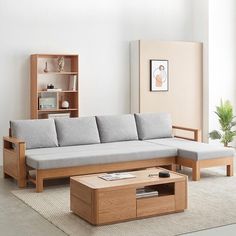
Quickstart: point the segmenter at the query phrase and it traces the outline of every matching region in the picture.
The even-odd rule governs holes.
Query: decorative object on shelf
[[[162,178],[166,178],[170,177],[170,175],[169,171],[160,171],[159,173],[159,177]]]
[[[169,84],[169,80],[168,76],[169,76],[168,60],[150,60],[150,91],[168,91]]]
[[[40,110],[49,109],[56,109],[57,105],[56,106],[57,102],[56,104],[56,98],[52,97],[44,97],[46,98],[41,97],[40,99],[39,97],[39,108]]]
[[[45,62],[45,66],[44,71],[46,73],[48,73],[48,66],[47,62]]]
[[[61,107],[64,109],[69,109],[69,102],[67,101],[63,101]]]
[[[47,87],[47,89],[54,89],[54,85],[52,84],[48,84]]]
[[[228,100],[224,102],[221,99],[220,106],[216,106],[216,110],[215,112],[219,119],[218,120],[220,124],[220,127],[221,131],[214,130],[209,133],[209,137],[214,140],[220,139],[220,142],[224,144],[225,147],[228,147],[228,144],[233,141],[233,140],[236,135],[236,131],[231,129],[233,129],[236,125],[235,117],[233,113],[233,109],[232,104]]]
[[[58,96],[57,93],[53,92],[42,92],[44,93],[40,93],[39,102],[39,108],[40,110],[47,109],[57,109],[58,100]]]
[[[70,76],[69,89],[71,91],[76,91],[77,89],[77,76],[76,75],[72,75]]]
[[[58,67],[58,71],[60,72],[64,71],[64,67],[65,63],[64,57],[60,57],[57,59]]]

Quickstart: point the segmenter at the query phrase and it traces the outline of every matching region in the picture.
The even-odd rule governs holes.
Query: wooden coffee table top
[[[157,167],[159,168],[151,168],[142,170],[132,171],[128,171],[125,173],[129,173],[134,175],[137,177],[133,178],[120,180],[107,181],[99,177],[107,173],[94,174],[92,175],[81,176],[71,177],[72,180],[77,181],[86,186],[92,189],[103,189],[103,190],[107,189],[111,190],[113,188],[115,189],[133,187],[131,186],[137,187],[146,186],[156,184],[162,184],[181,181],[187,179],[187,176],[171,171],[169,171],[170,175],[170,177],[166,178],[160,178],[157,176],[150,177],[149,175],[152,174],[157,174],[161,171],[166,169],[161,168]]]

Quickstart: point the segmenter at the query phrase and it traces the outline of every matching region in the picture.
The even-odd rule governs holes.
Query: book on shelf
[[[120,173],[115,173],[105,174],[98,177],[101,178],[107,181],[111,181],[118,180],[126,179],[135,178],[136,176],[132,174],[124,172]]]
[[[147,188],[148,187],[144,188],[141,188],[136,190],[136,198],[148,197],[157,196],[158,196],[158,191],[152,188]]]
[[[69,81],[69,90],[72,91],[76,91],[77,89],[77,75],[71,75]]]
[[[48,114],[48,118],[50,119],[59,118],[70,118],[70,113],[54,113],[56,114],[51,113],[53,114]]]
[[[63,90],[61,88],[57,88],[49,89],[48,88],[44,91],[49,92],[61,92]]]

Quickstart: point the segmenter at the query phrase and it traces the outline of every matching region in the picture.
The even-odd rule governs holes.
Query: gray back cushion
[[[139,139],[142,140],[160,138],[167,138],[172,137],[172,123],[170,114],[166,113],[146,113],[142,114],[135,114],[135,116],[137,127]]]
[[[21,139],[25,141],[26,145],[26,149],[40,148],[53,147],[57,147],[58,145],[57,135],[55,125],[55,123],[53,119],[41,119],[39,120],[20,120],[10,121],[11,132],[12,136]]]
[[[60,146],[69,146],[76,145],[91,144],[100,143],[100,140],[98,131],[95,117],[82,117],[78,118],[61,118],[55,119],[56,126],[58,137],[58,141]]]
[[[100,135],[101,142],[105,143],[110,142],[122,141],[133,140],[138,140],[138,136],[136,126],[134,115],[126,114],[128,115],[107,116],[98,116],[96,117],[99,131]]]

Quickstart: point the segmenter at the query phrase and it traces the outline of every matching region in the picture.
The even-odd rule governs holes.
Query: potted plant
[[[220,106],[217,106],[215,112],[219,119],[220,127],[220,131],[214,130],[209,133],[209,137],[214,140],[219,139],[220,139],[220,142],[224,144],[225,147],[227,147],[229,143],[233,141],[233,140],[236,135],[236,131],[232,129],[235,125],[236,127],[236,123],[234,120],[235,116],[233,114],[233,108],[231,104],[228,100],[224,102],[221,100]]]

